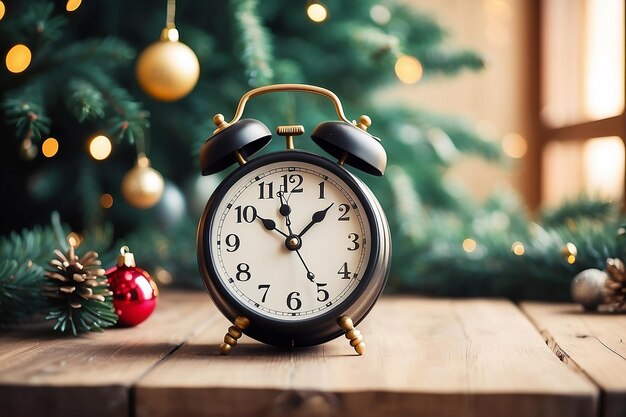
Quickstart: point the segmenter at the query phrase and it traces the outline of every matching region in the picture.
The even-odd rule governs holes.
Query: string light
[[[397,76],[400,81],[406,84],[414,84],[422,78],[423,72],[422,66],[418,59],[412,56],[408,55],[400,55],[395,64],[395,72]]]
[[[69,13],[78,9],[82,2],[82,0],[68,0],[66,4],[66,9]]]
[[[526,139],[522,136],[518,134],[514,133],[509,133],[503,138],[502,145],[503,150],[506,155],[512,158],[518,159],[523,158],[526,154],[528,149],[528,145]]]
[[[567,242],[565,246],[563,248],[561,252],[561,253],[569,264],[574,264],[576,261],[577,251],[577,247],[571,242]]]
[[[43,142],[41,147],[42,151],[42,154],[46,157],[50,158],[56,155],[59,149],[59,145],[58,141],[54,138],[50,137]]]
[[[321,3],[316,1],[309,4],[307,8],[307,15],[313,22],[320,23],[326,20],[328,16],[327,8]]]
[[[0,3],[0,20],[4,17],[5,13],[5,6],[3,2],[1,0]]]
[[[17,44],[10,49],[6,56],[6,66],[9,71],[13,73],[20,73],[24,71],[30,64],[32,56],[30,49],[25,45],[21,44]]]
[[[475,251],[477,247],[477,243],[474,239],[468,238],[467,238],[463,241],[462,246],[464,251],[468,253],[471,253]]]
[[[70,232],[67,238],[68,243],[76,248],[78,248],[81,244],[83,240],[81,236],[78,234],[74,232]]]
[[[524,255],[525,251],[525,248],[522,242],[516,241],[518,242],[513,243],[511,250],[515,255],[520,256]]]
[[[107,158],[110,154],[112,149],[112,145],[110,140],[106,136],[100,135],[95,137],[90,141],[89,148],[89,152],[92,157],[97,160],[103,160]]]
[[[103,193],[100,199],[101,206],[106,209],[111,208],[113,204],[113,198],[111,194],[105,193],[104,195]]]

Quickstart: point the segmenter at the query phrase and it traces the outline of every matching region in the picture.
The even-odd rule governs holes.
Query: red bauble
[[[118,325],[125,326],[134,326],[142,322],[150,316],[156,307],[158,294],[158,288],[147,272],[137,267],[135,263],[133,254],[128,252],[129,248],[125,246],[121,248],[121,254],[118,259],[117,265],[106,271],[106,275],[109,281],[110,288],[113,293],[113,302],[116,313],[119,316]]]

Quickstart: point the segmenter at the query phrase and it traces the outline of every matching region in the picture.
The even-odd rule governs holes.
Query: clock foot
[[[242,335],[244,330],[248,327],[250,323],[249,319],[243,316],[237,316],[235,320],[234,326],[230,326],[228,331],[224,337],[224,342],[220,345],[219,350],[220,354],[225,355],[229,354],[233,347],[237,346],[237,341]]]
[[[351,318],[347,316],[342,316],[337,319],[338,324],[345,332],[345,337],[350,340],[350,344],[360,356],[365,353],[365,344],[363,341],[363,337],[360,331],[355,328],[353,322]]]

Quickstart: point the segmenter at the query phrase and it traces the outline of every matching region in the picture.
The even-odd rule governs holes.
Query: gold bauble
[[[186,96],[195,86],[198,80],[200,71],[199,62],[192,49],[177,40],[171,40],[163,36],[161,40],[156,42],[147,47],[139,56],[136,67],[136,75],[140,85],[145,92],[156,99],[164,101],[174,101]]]
[[[136,166],[132,169],[123,177],[121,186],[122,194],[129,204],[137,208],[145,209],[154,206],[160,199],[164,190],[164,180],[162,175],[150,166],[150,161],[144,154],[138,157]]]

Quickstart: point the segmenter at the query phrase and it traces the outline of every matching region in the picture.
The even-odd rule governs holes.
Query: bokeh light
[[[113,198],[111,194],[105,193],[104,195],[103,193],[100,199],[101,206],[106,209],[111,208],[113,205]]]
[[[412,56],[406,55],[401,55],[397,60],[395,66],[395,72],[397,76],[400,81],[406,84],[414,84],[422,78],[423,72],[422,66],[418,59]]]
[[[528,145],[526,139],[522,136],[516,133],[509,133],[503,138],[502,145],[503,150],[506,155],[512,158],[518,159],[523,158],[526,154],[528,149]]]
[[[327,10],[324,5],[318,2],[310,4],[307,8],[307,14],[310,19],[315,22],[318,23],[325,21],[327,18],[328,14]]]
[[[468,253],[471,253],[475,251],[477,247],[477,243],[474,239],[468,238],[467,238],[463,241],[462,246],[464,251]]]
[[[100,135],[92,139],[89,145],[89,152],[92,157],[97,160],[103,160],[107,158],[110,154],[112,150],[112,145],[110,140],[106,136]]]
[[[513,243],[511,249],[514,254],[520,256],[524,255],[525,251],[525,249],[524,244],[518,241],[518,242]]]
[[[13,73],[20,73],[24,71],[30,64],[32,56],[30,49],[25,45],[21,44],[17,44],[10,49],[6,56],[6,66],[9,71]]]
[[[82,2],[82,0],[68,0],[66,4],[66,10],[70,12],[74,11],[77,9],[78,9]]]
[[[44,156],[50,158],[56,155],[59,149],[59,144],[56,138],[50,137],[45,140],[41,145],[42,153]]]
[[[1,0],[0,3],[0,20],[4,17],[5,13],[5,6],[3,2]]]
[[[391,13],[388,8],[382,5],[379,4],[372,6],[369,13],[372,20],[376,23],[380,25],[385,25],[390,21],[391,17]]]

